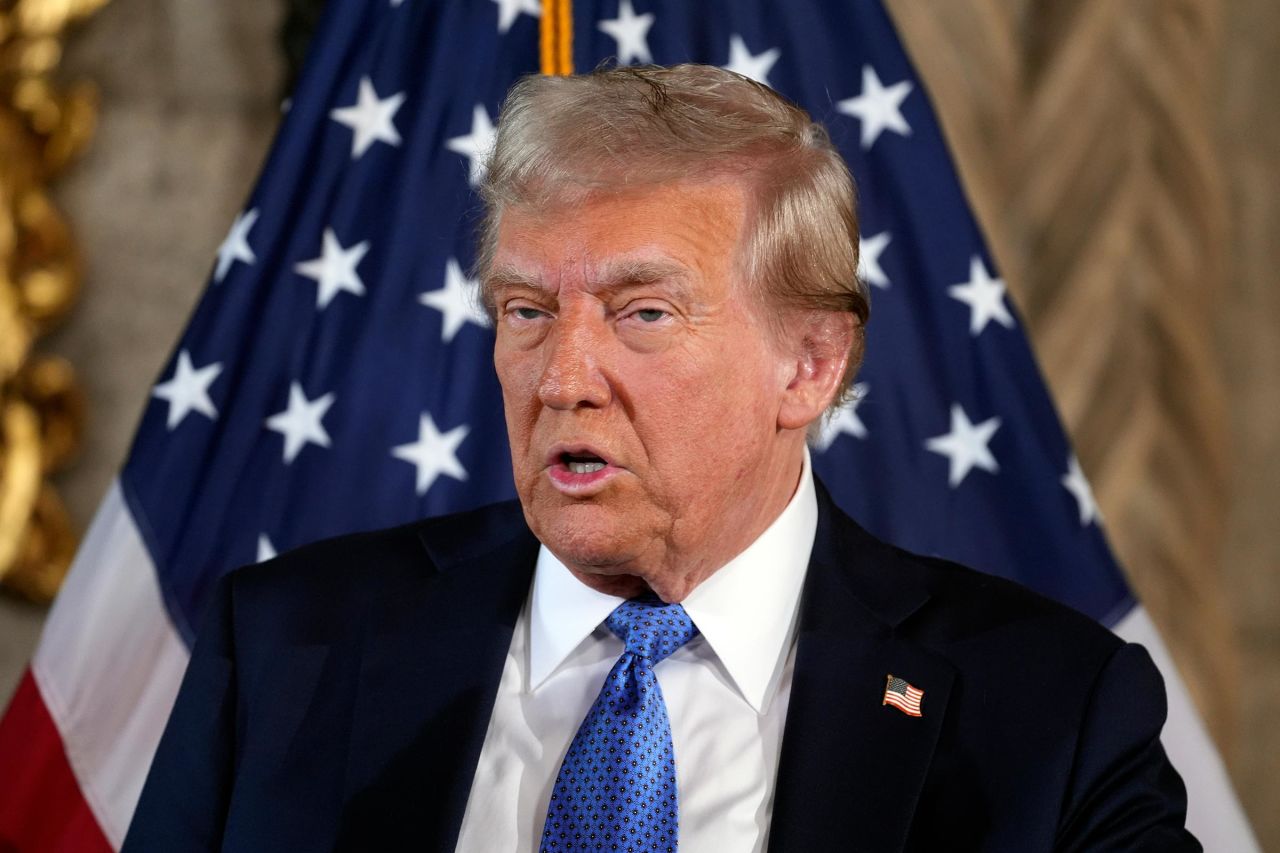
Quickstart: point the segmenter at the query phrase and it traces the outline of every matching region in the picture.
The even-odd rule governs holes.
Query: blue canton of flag
[[[538,70],[538,3],[533,0],[331,0],[261,180],[218,252],[208,289],[154,390],[120,484],[156,566],[170,616],[188,643],[213,580],[230,569],[322,537],[472,507],[513,496],[500,394],[491,362],[492,332],[469,298],[480,179],[500,100],[515,78]],[[694,61],[724,66],[777,88],[823,121],[855,173],[861,199],[862,275],[874,291],[867,356],[856,400],[831,420],[814,449],[815,468],[843,507],[879,535],[915,551],[942,555],[1024,583],[1112,625],[1134,603],[1102,536],[1090,491],[1068,446],[1017,318],[960,188],[926,94],[879,3],[808,0],[601,0],[573,3],[574,66],[585,70],[612,56],[621,63]]]

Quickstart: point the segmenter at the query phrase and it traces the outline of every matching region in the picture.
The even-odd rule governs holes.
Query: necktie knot
[[[655,665],[696,636],[700,632],[680,604],[665,604],[655,596],[649,595],[644,597],[626,601],[617,607],[606,620],[607,627],[624,642],[627,651],[648,660],[651,665]]]

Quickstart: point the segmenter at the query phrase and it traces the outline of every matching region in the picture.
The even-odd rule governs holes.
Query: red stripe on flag
[[[83,798],[65,754],[59,731],[47,710],[29,669],[24,676],[0,724],[0,754],[3,758],[3,768],[0,772],[0,850],[4,853],[111,853],[112,849]]]

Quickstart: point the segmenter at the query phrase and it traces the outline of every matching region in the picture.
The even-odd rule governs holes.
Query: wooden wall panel
[[[1111,542],[1168,643],[1231,769],[1263,844],[1280,844],[1280,825],[1270,804],[1280,801],[1280,738],[1264,720],[1280,712],[1280,530],[1275,520],[1280,467],[1280,301],[1275,291],[1280,203],[1280,128],[1270,93],[1280,90],[1280,7],[1262,0],[1225,4],[1216,0],[982,0],[890,0],[888,5],[933,96],[967,188],[1031,334],[1035,349],[1102,509]]]

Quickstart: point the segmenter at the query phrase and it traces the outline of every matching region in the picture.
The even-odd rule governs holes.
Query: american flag
[[[889,674],[886,678],[886,685],[882,705],[891,705],[910,716],[922,717],[921,704],[924,692],[910,684],[903,679]]]
[[[130,456],[99,510],[0,733],[0,846],[21,850],[117,848],[124,835],[214,580],[229,570],[323,537],[486,504],[514,496],[500,398],[491,359],[492,333],[468,297],[479,203],[475,194],[501,98],[518,76],[539,71],[539,0],[330,0],[262,176],[213,260],[208,288],[149,396]],[[959,184],[929,99],[880,3],[873,0],[578,0],[545,0],[562,42],[571,23],[573,64],[698,61],[727,67],[779,89],[824,122],[856,175],[861,203],[861,274],[874,290],[867,356],[856,399],[833,420],[814,448],[815,469],[843,507],[878,535],[918,552],[945,556],[1021,582],[1149,643],[1160,644],[1109,551],[1088,485],[1065,437],[1021,326]],[[1173,755],[1215,790],[1191,794],[1193,829],[1213,847],[1246,851],[1248,832],[1218,762],[1171,669],[1165,669],[1190,734]]]

